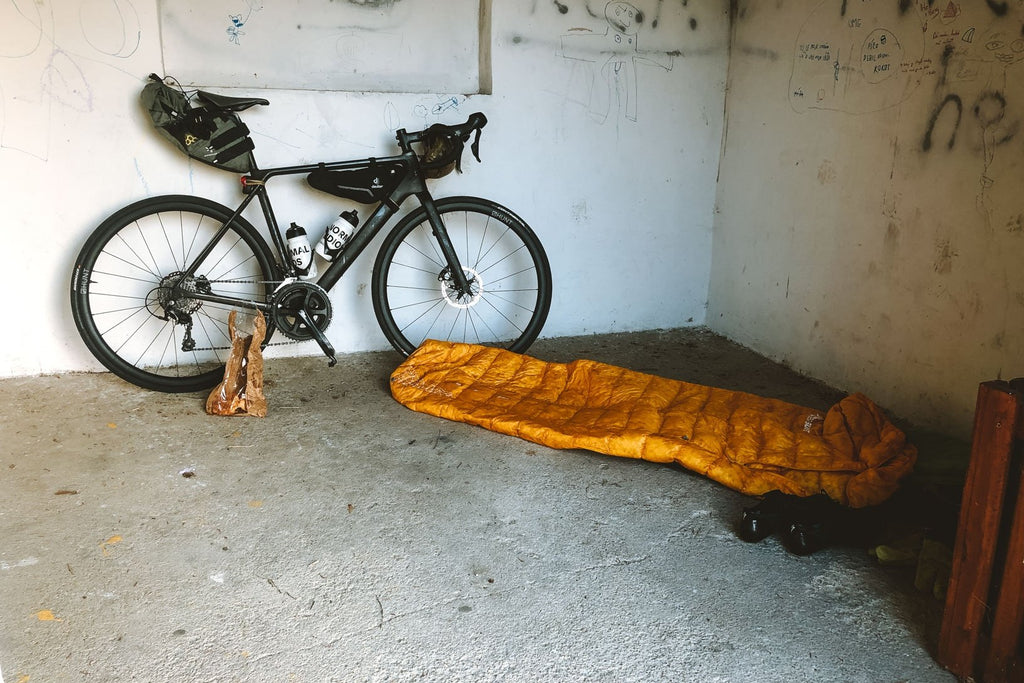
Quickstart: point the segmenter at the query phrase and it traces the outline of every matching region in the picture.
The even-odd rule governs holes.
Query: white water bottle
[[[311,279],[317,276],[316,265],[313,258],[313,253],[304,228],[292,222],[286,233],[287,244],[289,255],[298,274],[301,279]]]
[[[356,210],[343,211],[332,224],[328,226],[322,238],[317,244],[315,252],[327,261],[332,261],[351,238],[358,223],[358,215]]]

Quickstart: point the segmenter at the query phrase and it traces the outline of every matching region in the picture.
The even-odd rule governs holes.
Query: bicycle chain
[[[277,281],[258,281],[247,279],[236,279],[234,280],[217,280],[211,281],[211,283],[224,284],[281,284]],[[300,344],[310,340],[290,340],[288,341],[280,341],[266,344],[265,346],[269,347]],[[226,347],[193,347],[189,351],[218,351],[231,350],[230,346]],[[190,319],[186,326],[186,339],[191,339],[192,323]]]
[[[280,341],[266,344],[265,347],[272,347],[288,345],[302,344],[312,340],[291,340],[287,341]],[[217,351],[230,350],[231,347],[196,347],[191,351]]]

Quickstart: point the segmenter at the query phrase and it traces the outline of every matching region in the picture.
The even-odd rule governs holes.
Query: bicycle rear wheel
[[[470,294],[459,296],[424,209],[420,208],[404,218],[386,238],[376,260],[372,277],[374,310],[384,335],[399,352],[408,355],[427,339],[433,339],[500,346],[521,353],[536,339],[547,317],[551,299],[551,274],[547,257],[537,236],[520,217],[490,200],[468,197],[450,197],[434,202],[472,288]]]
[[[231,308],[245,308],[245,302],[263,302],[279,277],[271,251],[252,225],[239,216],[190,278],[183,278],[183,273],[234,212],[225,206],[201,198],[186,196],[163,196],[143,200],[123,208],[104,221],[88,239],[76,262],[71,287],[71,305],[75,323],[90,352],[111,372],[140,387],[163,392],[197,391],[215,386],[222,378],[231,343],[227,322]],[[238,306],[191,298],[189,292],[210,294],[238,299]],[[171,290],[176,284],[180,295],[172,297]],[[274,330],[268,320],[267,341]]]

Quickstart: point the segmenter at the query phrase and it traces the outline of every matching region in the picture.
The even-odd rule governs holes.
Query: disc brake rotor
[[[449,305],[458,308],[466,309],[476,305],[482,296],[484,288],[480,275],[472,268],[463,266],[463,270],[470,285],[470,292],[461,295],[447,267],[440,278],[440,286],[442,295]]]

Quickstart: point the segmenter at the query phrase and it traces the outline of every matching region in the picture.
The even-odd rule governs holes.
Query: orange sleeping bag
[[[496,348],[428,340],[391,374],[393,398],[413,410],[482,427],[559,449],[581,448],[611,455],[678,464],[748,495],[760,495],[773,490],[805,497],[823,492],[837,502],[854,508],[877,504],[889,498],[914,465],[917,451],[871,400],[857,393],[838,402],[827,413],[769,398],[662,378],[588,360],[558,365]]]

